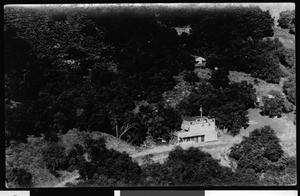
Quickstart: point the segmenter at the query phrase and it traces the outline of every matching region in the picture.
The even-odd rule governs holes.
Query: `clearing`
[[[243,136],[249,136],[250,132],[257,128],[260,128],[264,126],[269,125],[275,130],[278,137],[280,138],[283,149],[287,155],[291,156],[295,156],[296,152],[296,127],[293,123],[293,118],[291,114],[287,115],[283,115],[283,117],[279,118],[270,118],[267,116],[262,116],[259,109],[249,109],[249,115],[248,113],[250,123],[248,129],[242,129],[239,135],[234,137],[226,134],[222,131],[219,130],[220,136],[218,141],[205,143],[193,143],[179,144],[182,148],[186,149],[191,146],[198,147],[202,150],[211,154],[213,158],[220,160],[221,165],[230,167],[233,163],[228,157],[230,149],[233,145],[242,141]],[[146,156],[150,157],[154,162],[158,162],[162,163],[168,156],[169,151],[170,151],[177,145],[170,145],[166,146],[160,146],[150,149],[145,150],[137,153],[132,154],[131,157],[140,164],[143,164]]]

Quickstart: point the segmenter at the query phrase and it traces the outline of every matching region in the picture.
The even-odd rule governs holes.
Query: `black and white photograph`
[[[296,122],[295,3],[150,3],[78,4],[8,4],[4,6],[4,82],[5,116],[5,148],[5,188],[90,188],[107,187],[119,190],[123,188],[192,187],[202,189],[209,187],[296,186],[297,182],[296,161]]]

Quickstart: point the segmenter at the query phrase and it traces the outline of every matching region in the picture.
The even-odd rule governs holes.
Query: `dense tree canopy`
[[[102,137],[96,140],[89,138],[85,139],[85,150],[77,145],[74,148],[70,153],[70,156],[76,154],[76,158],[74,155],[73,159],[70,159],[71,163],[79,169],[79,174],[83,180],[89,180],[92,182],[97,181],[99,176],[103,176],[104,178],[111,179],[115,181],[120,182],[131,184],[136,184],[139,182],[139,178],[141,170],[137,163],[133,162],[131,157],[125,152],[121,153],[114,150],[108,150],[105,145],[105,141]],[[98,185],[101,186],[101,184]]]
[[[242,127],[246,128],[248,125],[247,109],[253,108],[256,100],[255,90],[251,84],[249,84],[245,81],[239,83],[233,83],[229,85],[225,88],[214,88],[211,84],[203,82],[199,84],[195,90],[184,100],[181,101],[178,106],[179,111],[184,115],[193,116],[199,116],[199,108],[202,104],[203,110],[203,115],[212,117],[216,118],[216,124],[219,128],[223,129],[227,129],[229,133],[233,135],[237,135]]]
[[[185,150],[178,148],[171,151],[168,159],[164,164],[152,163],[142,168],[127,154],[107,149],[103,138],[93,139],[88,136],[87,131],[105,132],[134,145],[138,146],[150,140],[162,139],[169,140],[171,132],[180,129],[182,115],[198,116],[199,106],[203,106],[203,115],[215,118],[217,126],[222,129],[227,129],[230,134],[237,135],[242,127],[246,128],[248,124],[247,110],[253,107],[256,100],[255,91],[252,85],[244,81],[239,83],[231,83],[228,78],[229,71],[233,70],[245,72],[271,83],[278,83],[283,74],[280,68],[280,63],[287,68],[295,68],[293,51],[286,50],[278,39],[268,39],[273,33],[273,19],[268,11],[263,11],[258,7],[197,8],[185,9],[180,8],[168,9],[161,7],[154,9],[149,7],[116,9],[110,8],[100,8],[82,9],[78,8],[52,9],[51,7],[40,9],[7,6],[4,10],[5,113],[5,128],[6,146],[13,149],[13,167],[8,172],[11,181],[21,186],[28,186],[39,181],[49,181],[58,176],[59,170],[78,170],[82,181],[78,186],[103,186],[162,185],[211,185],[241,182],[256,185],[258,178],[257,172],[263,170],[282,156],[282,151],[272,130],[267,127],[255,131],[239,145],[233,147],[231,155],[238,163],[238,170],[235,174],[228,168],[223,167],[207,153],[195,148]],[[192,90],[177,106],[169,106],[163,96],[165,92],[171,92],[177,83],[176,78],[182,76]],[[207,59],[206,67],[212,71],[211,79],[199,78],[194,71],[195,61],[193,55],[202,56]],[[294,81],[292,77],[283,86],[289,100],[295,104]],[[190,27],[190,33],[177,34],[176,27]],[[67,131],[74,128],[81,134],[78,138]],[[39,139],[32,139],[38,136],[44,136]],[[16,168],[15,164],[20,164],[20,168]]]
[[[9,182],[8,186],[10,187],[17,188],[27,188],[32,186],[32,177],[31,173],[30,173],[26,170],[22,168],[12,168],[7,171],[7,173],[6,177]]]
[[[280,12],[280,15],[278,21],[278,26],[280,26],[280,27],[285,29],[289,28],[291,34],[295,34],[295,10],[285,10],[287,11]]]
[[[263,104],[261,113],[264,115],[267,115],[271,117],[276,117],[274,116],[281,117],[282,113],[288,113],[292,111],[293,110],[293,106],[280,92],[272,90],[272,91],[269,92],[269,96],[271,97],[265,96],[264,95],[262,100]]]
[[[255,129],[254,131],[250,132],[249,137],[244,137],[243,141],[239,144],[235,144],[232,148],[229,156],[235,160],[236,160],[238,169],[251,169],[257,172],[265,172],[272,167],[273,163],[277,162],[283,155],[283,151],[279,143],[280,141],[276,135],[274,130],[270,126],[266,126],[259,129]]]
[[[145,185],[155,186],[160,185],[214,185],[214,183],[218,184],[227,178],[229,179],[232,174],[231,170],[229,168],[225,168],[219,165],[218,161],[213,159],[210,154],[206,153],[202,151],[197,148],[192,147],[186,150],[178,147],[170,151],[168,159],[162,164],[157,163],[146,165],[143,169],[143,176]]]
[[[288,99],[291,103],[296,104],[296,79],[295,75],[293,75],[289,77],[287,81],[284,82],[283,88],[284,92],[287,96]]]

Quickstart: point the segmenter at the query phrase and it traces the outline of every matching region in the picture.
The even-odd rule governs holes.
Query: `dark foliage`
[[[14,188],[20,188],[25,187],[27,188],[32,186],[32,176],[29,172],[22,168],[13,168],[6,171],[6,177],[8,181],[12,186]]]
[[[295,34],[295,10],[289,11],[291,10],[285,10],[287,11],[280,12],[280,15],[278,21],[278,26],[280,26],[282,28],[286,29],[290,29],[290,33],[293,34]]]
[[[218,161],[213,159],[210,154],[203,152],[197,148],[192,147],[186,150],[181,149],[183,148],[178,147],[170,152],[167,161],[162,164],[156,163],[147,165],[143,167],[143,177],[145,185],[151,186],[164,185],[205,185],[210,185],[210,186],[223,183],[223,181],[233,174],[229,168],[225,168],[219,165]]]
[[[200,79],[195,72],[185,72],[184,75],[183,79],[191,84],[195,84],[195,83],[200,81]]]
[[[263,115],[267,115],[271,117],[273,117],[278,116],[276,117],[281,117],[282,113],[288,113],[292,111],[293,109],[293,105],[284,97],[283,97],[281,93],[277,91],[270,91],[269,94],[273,97],[264,96],[262,100],[263,104],[261,114]]]
[[[78,146],[74,146],[76,147],[70,153],[70,163],[73,168],[79,169],[79,174],[83,180],[89,180],[89,184],[96,184],[101,182],[104,184],[98,184],[98,186],[106,186],[105,180],[101,180],[97,177],[99,177],[112,180],[114,182],[121,182],[129,184],[136,184],[139,182],[141,171],[141,169],[137,163],[133,162],[131,157],[127,154],[125,152],[121,153],[114,150],[109,150],[106,148],[105,141],[102,137],[97,140],[94,140],[89,138],[85,141],[86,149],[88,150],[84,150]]]
[[[223,129],[227,129],[229,133],[233,135],[237,135],[242,127],[246,128],[248,125],[247,109],[253,108],[256,100],[255,90],[252,85],[248,83],[244,81],[240,83],[233,83],[229,85],[225,88],[216,88],[209,84],[205,83],[201,83],[197,88],[197,90],[193,91],[187,98],[179,103],[178,108],[180,112],[184,115],[195,116],[199,115],[199,108],[202,104],[203,108],[203,115],[212,117],[216,118],[216,124],[219,128]]]
[[[57,172],[59,170],[64,170],[68,168],[68,161],[67,157],[65,153],[65,148],[61,145],[57,143],[50,142],[45,148],[42,153],[44,162],[48,170],[52,173],[57,176],[59,176]]]
[[[270,126],[266,126],[260,129],[256,129],[249,134],[249,137],[244,137],[243,141],[239,144],[235,144],[231,149],[229,157],[233,158],[237,162],[237,166],[239,170],[244,169],[250,169],[255,171],[256,173],[265,172],[271,168],[283,155],[283,151],[279,143],[280,141],[276,135],[274,130]]]
[[[295,105],[296,103],[296,79],[295,75],[292,75],[292,76],[288,78],[288,80],[284,82],[283,88],[284,92],[287,96],[288,100]]]
[[[8,7],[4,12],[5,26],[5,90],[8,101],[20,101],[23,105],[19,108],[6,111],[6,138],[20,140],[32,133],[37,134],[54,131],[63,133],[72,128],[77,128],[83,131],[89,130],[109,133],[137,145],[141,144],[149,134],[155,139],[161,137],[167,139],[169,133],[178,128],[178,112],[168,108],[158,109],[158,116],[154,118],[153,111],[146,114],[135,114],[134,110],[140,101],[146,101],[156,108],[163,100],[162,93],[173,89],[176,83],[174,76],[186,71],[185,80],[192,84],[199,82],[198,77],[193,72],[195,62],[191,54],[202,54],[208,58],[207,66],[213,68],[218,66],[219,70],[214,72],[210,81],[215,88],[223,87],[217,92],[207,93],[203,91],[203,105],[213,103],[214,109],[208,108],[209,114],[216,117],[220,114],[217,121],[219,125],[229,129],[233,134],[237,134],[239,129],[245,125],[245,111],[249,106],[248,100],[238,101],[236,105],[232,105],[231,118],[241,117],[231,122],[225,118],[223,110],[227,110],[231,105],[225,106],[216,113],[216,108],[235,101],[234,97],[240,97],[232,89],[227,91],[228,81],[228,70],[244,71],[269,82],[278,83],[282,75],[277,61],[279,57],[272,53],[276,45],[269,40],[265,41],[261,38],[273,35],[273,20],[268,11],[263,11],[257,7],[238,7],[222,9],[200,9],[201,11],[192,9],[187,13],[185,9],[166,10],[160,8],[154,11],[145,7],[141,9],[146,12],[141,16],[141,10],[119,11],[109,15],[102,12],[88,12],[81,10],[28,9]],[[174,26],[191,25],[191,34],[178,37]],[[21,118],[15,110],[24,110]],[[173,120],[168,115],[174,116]]]

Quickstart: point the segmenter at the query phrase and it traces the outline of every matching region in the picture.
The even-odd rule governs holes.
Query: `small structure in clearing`
[[[215,119],[212,118],[202,117],[202,107],[200,107],[200,110],[201,116],[187,117],[183,117],[183,121],[181,126],[181,130],[174,133],[173,134],[173,141],[175,140],[177,143],[194,141],[195,142],[207,142],[214,141],[218,140],[218,134],[215,127]]]
[[[206,65],[207,60],[204,58],[200,56],[191,55],[195,58],[196,65],[195,63],[195,68],[201,67],[205,67]]]

